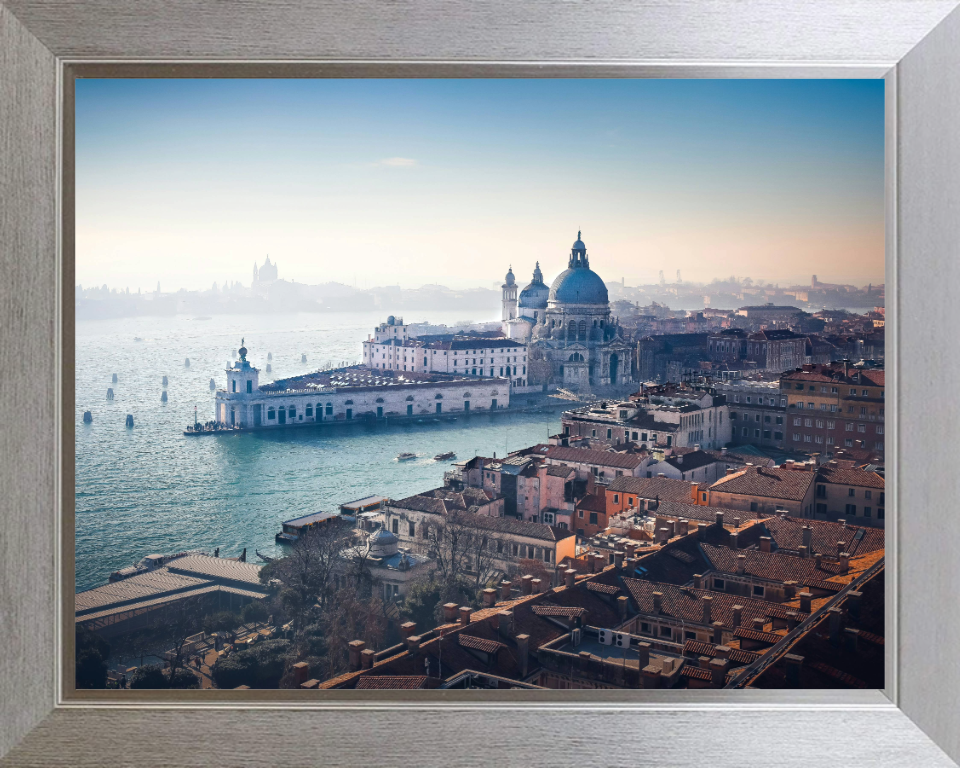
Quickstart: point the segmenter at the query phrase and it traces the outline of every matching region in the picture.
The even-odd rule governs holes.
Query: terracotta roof
[[[744,470],[725,476],[709,487],[713,491],[743,495],[798,501],[803,500],[814,480],[815,473],[811,471],[762,467],[746,467]]]
[[[776,634],[754,630],[744,626],[740,626],[733,631],[734,637],[774,644],[782,640],[784,636]],[[806,613],[801,615],[805,617]]]
[[[575,473],[576,470],[568,465],[562,464],[551,464],[547,466],[547,474],[550,476],[556,476],[565,478],[569,477],[571,473]]]
[[[712,675],[710,671],[688,663],[682,667],[680,674],[685,677],[708,681],[712,680]]]
[[[614,478],[607,487],[607,491],[631,493],[645,499],[654,499],[680,501],[692,501],[695,484],[687,481],[659,477],[645,478],[623,476],[618,478]]]
[[[884,477],[874,472],[865,471],[857,468],[842,468],[828,463],[820,466],[817,477],[817,482],[853,486],[884,489],[885,485]]]
[[[511,517],[492,517],[484,515],[471,515],[467,521],[473,527],[521,537],[550,541],[559,541],[575,535],[575,531],[564,529],[546,524],[524,521]]]
[[[549,459],[564,462],[590,464],[632,470],[641,464],[647,457],[643,454],[633,454],[567,447],[563,446],[549,446],[545,456]]]
[[[683,651],[684,655],[693,654],[697,656],[706,656],[712,658],[716,658],[716,647],[712,644],[688,639],[684,645]],[[751,651],[747,651],[740,649],[731,649],[729,657],[732,662],[743,665],[750,664],[758,659],[761,655]]]
[[[773,540],[779,549],[798,552],[803,540],[803,527],[808,524],[811,529],[811,546],[814,553],[821,553],[829,557],[836,557],[838,541],[846,542],[845,550],[856,557],[885,549],[885,537],[884,530],[880,528],[867,528],[832,522],[812,520],[787,516],[770,518],[763,521],[761,526]]]
[[[599,512],[606,512],[606,498],[603,492],[596,494],[586,494],[575,506],[576,510],[581,510]]]
[[[591,591],[598,592],[605,594],[616,594],[620,591],[618,587],[612,585],[588,581],[586,584],[586,588]]]
[[[695,450],[691,452],[686,452],[678,456],[674,455],[666,458],[664,461],[682,472],[691,471],[715,463],[718,459],[702,450]]]
[[[536,605],[532,607],[533,614],[543,616],[556,616],[568,618],[581,617],[586,614],[586,609],[579,607],[569,607],[550,604],[544,605]]]
[[[380,676],[370,675],[359,678],[356,685],[356,690],[408,690],[421,689],[425,687],[427,680],[427,676],[398,676],[382,675]]]
[[[708,506],[672,500],[661,500],[654,514],[658,517],[665,517],[678,519],[682,518],[702,522],[714,523],[716,519],[716,512],[724,512],[725,524],[731,525],[734,517],[739,517],[742,521],[746,520],[749,514],[734,510],[718,507]]]
[[[464,634],[458,634],[458,643],[460,646],[488,653],[496,653],[500,648],[505,647],[502,643],[491,640]]]
[[[765,619],[770,608],[779,604],[761,600],[707,590],[680,587],[670,584],[625,578],[623,582],[641,613],[649,615],[655,615],[653,604],[653,592],[662,593],[662,606],[661,615],[694,624],[703,624],[703,603],[702,598],[707,596],[711,597],[711,613],[712,621],[720,621],[728,630],[733,628],[733,606],[737,605],[742,606],[741,619],[741,626],[751,624],[754,618]],[[798,612],[801,620],[809,614]]]
[[[737,571],[738,556],[744,555],[744,574],[776,582],[796,581],[805,585],[809,581],[824,581],[840,573],[840,566],[838,562],[822,560],[819,569],[814,558],[806,558],[775,552],[768,553],[757,550],[739,550],[703,544],[702,549],[705,557],[715,571],[734,575]]]

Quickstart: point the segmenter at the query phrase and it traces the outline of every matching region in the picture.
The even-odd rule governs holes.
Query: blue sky
[[[76,87],[77,281],[86,284],[204,288],[228,279],[249,282],[253,263],[270,254],[284,276],[306,282],[337,281],[361,285],[493,285],[511,264],[524,277],[539,259],[547,279],[562,270],[577,229],[582,228],[594,268],[606,279],[646,282],[682,270],[685,281],[739,275],[785,283],[817,274],[822,281],[881,282],[883,278],[883,81],[871,80],[342,80],[79,80]]]

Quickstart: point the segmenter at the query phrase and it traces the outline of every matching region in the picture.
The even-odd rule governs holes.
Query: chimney
[[[472,608],[468,606],[460,606],[459,609],[459,614],[460,624],[463,626],[469,626],[471,619]]]
[[[844,644],[844,648],[847,652],[856,653],[858,649],[858,643],[859,631],[851,627],[848,627],[843,630]]]
[[[661,667],[650,664],[642,668],[642,684],[644,689],[652,689],[659,688],[660,684]]]
[[[361,640],[353,640],[348,643],[349,661],[350,671],[356,671],[360,669],[361,657],[361,653],[365,647],[365,642]]]
[[[739,548],[738,545],[738,536],[737,532],[730,532],[728,539],[730,548],[735,550]]]
[[[411,635],[405,639],[406,646],[409,654],[415,657],[419,654],[420,646],[422,639],[421,635]]]
[[[521,579],[521,593],[524,595],[529,595],[531,592],[531,584],[533,577],[529,575],[524,575]]]
[[[766,622],[765,618],[761,617],[755,617],[752,621],[753,629],[758,632],[764,632]]]
[[[697,589],[703,589],[703,578],[702,574],[694,574],[693,578],[694,580],[694,587]]]
[[[596,573],[602,571],[605,566],[605,560],[604,556],[598,553],[594,553],[593,559],[591,565],[591,572]]]
[[[812,612],[812,602],[813,594],[807,591],[799,593],[800,603],[800,610],[803,612],[808,614]]]
[[[716,525],[722,527],[724,524],[724,511],[717,511],[716,514],[716,520],[715,518]]]
[[[808,558],[809,554],[809,549],[805,546],[801,545],[799,549],[799,556],[802,558]]]
[[[539,594],[541,591],[542,580],[538,578],[534,578],[531,582],[532,592],[534,594]]]
[[[528,671],[529,643],[530,637],[528,634],[520,634],[515,637],[517,645],[518,660],[520,664],[521,678],[527,677]]]
[[[508,636],[512,636],[514,632],[514,615],[513,611],[508,610],[499,612],[499,628],[502,634]]]
[[[816,553],[814,556],[815,562],[815,566],[817,570],[821,570],[821,563],[822,557],[821,553]]]
[[[711,625],[713,629],[712,641],[715,645],[722,644],[722,635],[724,626],[722,622],[718,621],[714,621]]]
[[[837,556],[839,559],[841,555],[846,549],[846,541],[837,541],[837,546],[836,553],[837,551]]]
[[[812,549],[812,528],[808,525],[804,525],[802,531],[803,531],[802,538],[802,543],[809,553]]]
[[[784,589],[785,599],[789,600],[793,599],[796,593],[797,583],[796,581],[785,581],[784,584]]]
[[[615,566],[618,570],[623,568],[624,564],[624,552],[620,551],[616,551],[614,554],[614,562]]]
[[[450,602],[443,605],[443,614],[445,623],[451,623],[457,621],[458,609],[458,604]]]
[[[738,470],[734,467],[727,467],[726,471],[726,475],[730,475],[735,474]],[[726,449],[723,449],[724,452],[726,452]]]
[[[683,455],[677,455],[675,457],[678,465],[682,465],[683,461]]]
[[[698,664],[699,668],[705,669],[709,670],[709,664],[712,658],[708,656],[699,656],[698,659]]]
[[[700,598],[702,609],[702,623],[707,625],[711,624],[713,620],[712,615],[712,606],[713,598],[710,596],[703,596]]]
[[[641,669],[650,664],[650,658],[651,644],[648,642],[639,642],[637,645],[638,652],[639,666]]]
[[[657,543],[662,545],[667,543],[670,537],[669,529],[665,527],[657,529]]]
[[[416,622],[409,621],[400,625],[401,636],[404,640],[414,634],[416,629]]]
[[[567,588],[571,588],[575,585],[576,572],[573,568],[565,570],[565,584]]]
[[[853,621],[858,622],[860,621],[861,613],[861,606],[862,592],[858,591],[852,591],[847,594],[846,605],[850,617]]]
[[[740,575],[744,574],[745,568],[746,555],[741,554],[737,556],[737,563],[736,567],[737,569],[736,573]]]
[[[741,528],[740,527],[740,518],[736,516],[733,520],[734,526],[737,529]]]
[[[788,627],[787,626],[789,632],[796,628],[800,621],[798,613],[795,611],[788,611],[786,615],[787,619]]]
[[[619,596],[616,601],[618,608],[618,614],[620,618],[621,623],[626,621],[627,616],[628,604],[628,598],[625,596]]]
[[[734,605],[732,608],[732,624],[734,628],[739,627],[742,620],[742,616],[743,606],[739,605]]]
[[[308,678],[309,670],[309,665],[305,662],[299,662],[293,665],[294,682],[295,686],[299,688]]]
[[[731,649],[729,646],[723,645],[718,645],[714,647],[715,658],[727,659],[730,657]]]
[[[842,622],[842,610],[836,607],[831,607],[827,612],[829,619],[829,630],[830,640],[833,645],[838,645],[840,640],[840,634]]]
[[[375,652],[371,649],[366,649],[361,652],[361,669],[370,669],[373,665],[375,656]]]
[[[665,473],[658,473],[656,477],[663,478],[666,476]]]
[[[662,592],[652,592],[653,600],[653,606],[655,614],[660,614],[662,610]]]
[[[846,552],[842,552],[840,555],[840,569],[842,574],[846,574],[849,572],[850,560],[850,553]]]
[[[676,529],[676,533],[681,536],[685,536],[688,532],[689,521],[681,517],[677,522]]]
[[[800,676],[801,668],[805,657],[793,654],[785,654],[784,659],[786,668],[785,673],[788,685],[796,687],[800,685]]]
[[[767,536],[763,536],[759,538],[760,544],[760,551],[768,553],[772,551],[772,541],[771,537]]]
[[[497,590],[492,588],[486,588],[482,591],[483,597],[483,606],[486,608],[493,607],[497,601]]]
[[[711,674],[711,682],[713,688],[720,688],[724,687],[727,670],[730,663],[728,659],[715,658],[710,661],[709,667]]]
[[[500,595],[502,600],[506,600],[510,599],[512,582],[506,580],[501,582],[500,589]]]

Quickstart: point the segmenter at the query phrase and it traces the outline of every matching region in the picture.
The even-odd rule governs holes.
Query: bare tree
[[[454,511],[431,522],[425,536],[423,549],[436,562],[436,578],[444,587],[444,596],[452,599],[459,591],[469,590],[474,592],[500,574],[498,562],[502,557],[502,551],[505,546],[501,536],[495,532],[478,526],[478,517],[472,512]]]

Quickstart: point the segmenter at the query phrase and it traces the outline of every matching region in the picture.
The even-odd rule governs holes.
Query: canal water
[[[195,419],[210,420],[214,414],[210,378],[223,388],[226,368],[244,338],[249,360],[261,370],[261,383],[314,370],[326,363],[359,363],[362,341],[384,317],[380,312],[246,316],[224,315],[206,319],[177,316],[76,322],[76,586],[78,591],[105,583],[110,572],[133,563],[148,554],[220,547],[222,556],[236,556],[246,546],[249,560],[255,561],[254,549],[273,555],[281,521],[320,510],[334,511],[339,504],[372,494],[400,497],[440,486],[448,464],[433,461],[433,455],[454,450],[459,458],[497,454],[540,442],[559,430],[559,413],[476,414],[453,421],[296,429],[188,438],[181,431]],[[448,313],[422,313],[415,321],[453,324],[470,318]],[[416,452],[418,459],[399,464],[394,458],[401,452]],[[161,402],[164,375],[168,376],[168,402]],[[268,352],[272,353],[272,374],[265,373]],[[91,410],[93,423],[83,424],[82,414]],[[125,426],[126,414],[133,415],[134,428]]]

